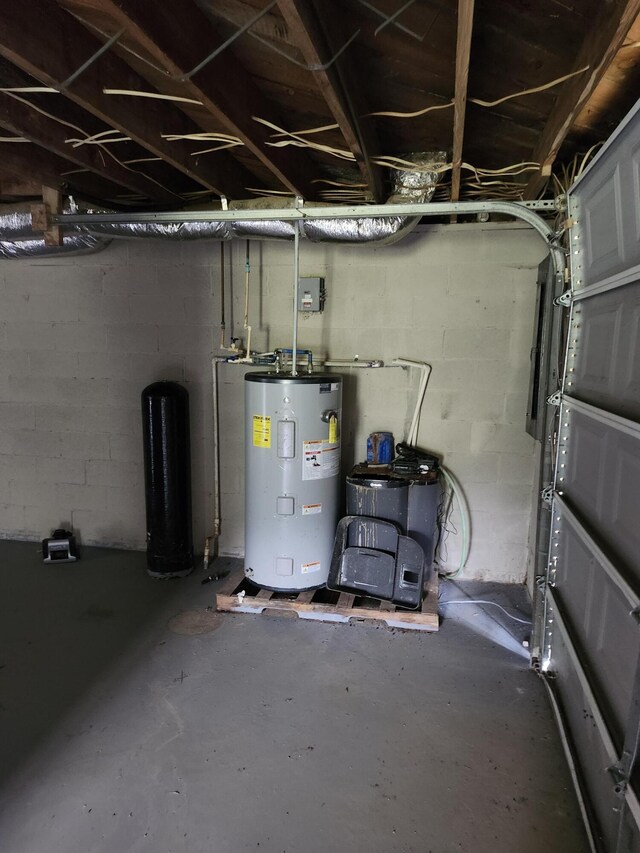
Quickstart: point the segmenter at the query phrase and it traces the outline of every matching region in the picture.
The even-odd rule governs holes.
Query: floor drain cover
[[[204,610],[192,610],[185,611],[171,618],[168,623],[169,629],[174,633],[182,635],[195,635],[209,633],[219,628],[222,623],[222,617],[214,611]]]

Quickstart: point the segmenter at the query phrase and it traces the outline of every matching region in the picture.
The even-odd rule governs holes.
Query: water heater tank
[[[341,417],[341,378],[335,375],[321,374],[300,375],[254,372],[245,375],[245,575],[259,586],[280,591],[296,591],[323,586],[327,581],[339,510],[340,427]]]

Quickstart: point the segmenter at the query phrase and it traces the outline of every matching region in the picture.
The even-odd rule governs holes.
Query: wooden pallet
[[[397,607],[391,603],[347,593],[339,593],[324,589],[287,593],[259,589],[246,580],[242,569],[238,568],[231,573],[217,593],[216,610],[235,613],[291,613],[303,619],[334,622],[367,621],[384,622],[390,628],[434,632],[439,629],[438,610],[438,574],[433,572],[425,588],[425,596],[420,610],[411,610]]]

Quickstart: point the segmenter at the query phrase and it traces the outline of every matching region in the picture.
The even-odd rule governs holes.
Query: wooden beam
[[[181,141],[167,142],[161,134],[193,133],[195,127],[182,111],[165,101],[103,95],[103,87],[149,92],[149,84],[112,51],[106,51],[63,90],[66,96],[155,155],[208,189],[232,197],[244,196],[248,173],[225,152],[197,157],[191,157],[192,147]],[[52,0],[30,0],[27,15],[21,3],[0,3],[0,54],[37,79],[54,88],[59,88],[88,59],[98,51],[103,44],[69,13]],[[182,37],[180,26],[173,30],[178,42]]]
[[[531,158],[535,162],[540,163],[540,170],[532,175],[527,184],[524,194],[525,199],[534,199],[546,183],[560,147],[585,104],[604,76],[608,68],[640,13],[640,0],[613,0],[607,3],[601,3],[599,11],[590,28],[573,65],[572,70],[576,71],[588,65],[588,70],[564,83]]]
[[[110,15],[116,27],[124,28],[130,36],[174,78],[181,78],[185,96],[198,100],[225,130],[238,137],[249,151],[292,193],[311,199],[317,192],[311,182],[318,172],[308,153],[294,148],[281,149],[269,147],[271,131],[254,120],[254,116],[278,123],[279,117],[273,115],[268,99],[258,90],[249,74],[235,57],[232,45],[227,48],[187,79],[191,71],[225,42],[214,25],[192,0],[172,0],[166,3],[150,3],[146,0],[101,0],[100,9]]]
[[[21,184],[30,186],[35,182],[38,186],[38,192],[40,196],[43,185],[69,193],[76,193],[95,200],[117,195],[119,187],[95,174],[89,173],[75,174],[67,176],[63,174],[69,167],[68,161],[31,143],[5,143],[1,145],[2,190],[11,183],[17,186]]]
[[[42,185],[42,197],[47,217],[62,213],[62,195],[59,189]],[[52,246],[61,246],[63,242],[62,228],[58,225],[49,225],[44,231],[44,239],[45,245]]]
[[[356,68],[353,62],[347,65],[341,59],[329,68],[324,68],[341,45],[329,44],[319,17],[309,0],[278,0],[278,5],[286,21],[291,40],[301,52],[308,66],[313,69],[313,76],[351,152],[354,156],[363,177],[376,201],[382,202],[384,193],[381,169],[371,159],[373,155],[381,153],[370,121],[362,124],[357,117],[369,111],[362,102],[363,82],[357,79]],[[349,37],[347,32],[341,42]]]
[[[48,117],[5,93],[0,93],[0,127],[27,138],[42,147],[68,160],[70,170],[73,164],[85,168],[127,189],[158,201],[175,204],[178,199],[177,195],[163,188],[140,172],[118,164],[112,157],[105,155],[96,145],[86,145],[75,148],[65,141],[71,136],[77,135],[73,130],[63,124]]]
[[[474,9],[474,0],[458,0],[458,16],[455,77],[454,114],[453,147],[452,151],[451,200],[455,202],[459,201],[460,191],[461,171],[469,70]]]

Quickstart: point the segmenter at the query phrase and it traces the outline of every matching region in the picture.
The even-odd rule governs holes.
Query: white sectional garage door
[[[595,848],[609,853],[640,850],[640,768],[636,759],[640,726],[640,170],[640,102],[569,192],[569,210],[572,289],[566,363],[557,440],[557,456],[546,602],[542,667],[548,674],[562,714],[590,818]]]

